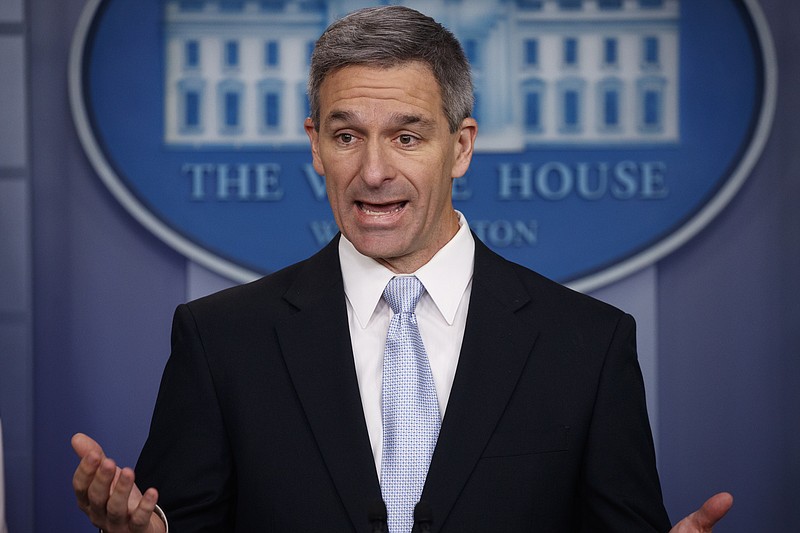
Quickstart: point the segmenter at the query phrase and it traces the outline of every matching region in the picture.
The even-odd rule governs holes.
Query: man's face
[[[413,272],[428,261],[458,231],[458,220],[451,203],[451,180],[465,174],[471,159],[477,127],[473,118],[465,119],[456,133],[450,133],[443,107],[439,86],[428,65],[412,62],[388,69],[359,66],[345,67],[327,76],[320,89],[320,131],[315,130],[309,118],[304,125],[311,141],[314,169],[325,177],[328,197],[338,227],[360,252],[379,261],[396,273]]]

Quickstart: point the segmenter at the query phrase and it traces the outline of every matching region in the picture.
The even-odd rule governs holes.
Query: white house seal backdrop
[[[753,0],[433,0],[400,2],[423,11],[445,24],[460,39],[473,68],[479,136],[476,155],[468,175],[454,183],[455,206],[465,212],[476,235],[502,255],[585,291],[620,278],[665,256],[699,231],[728,203],[749,174],[767,138],[775,105],[776,71],[771,38],[758,6]],[[243,281],[300,260],[326,244],[337,230],[327,205],[323,178],[314,173],[302,124],[308,112],[305,84],[313,42],[330,22],[366,2],[294,0],[91,0],[86,6],[72,45],[70,81],[72,111],[84,147],[98,174],[124,207],[156,235],[195,261],[231,279]]]

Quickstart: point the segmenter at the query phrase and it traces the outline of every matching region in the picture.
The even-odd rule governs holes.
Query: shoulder
[[[337,238],[319,252],[309,258],[289,266],[251,282],[229,288],[181,305],[197,317],[212,317],[218,320],[228,317],[259,316],[262,320],[271,315],[283,315],[295,311],[294,295],[305,290],[314,290],[311,285],[324,282],[330,285],[332,280],[337,280],[340,285],[341,275],[338,257]]]
[[[580,326],[602,323],[612,327],[622,320],[629,320],[628,316],[616,307],[574,290],[548,278],[529,268],[506,259],[497,254],[476,239],[475,276],[474,283],[491,285],[491,291],[519,301],[520,311],[536,314],[537,320],[557,323],[562,326],[569,324]]]

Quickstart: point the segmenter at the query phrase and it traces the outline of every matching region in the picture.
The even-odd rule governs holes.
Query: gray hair
[[[431,18],[407,7],[394,5],[357,10],[331,24],[320,37],[312,54],[308,88],[311,118],[315,128],[319,130],[320,120],[319,94],[321,86],[327,75],[347,66],[362,65],[379,68],[390,68],[409,62],[417,61],[428,65],[439,85],[443,103],[443,108],[451,133],[457,131],[463,119],[471,116],[474,100],[472,81],[469,64],[459,42],[451,32]]]

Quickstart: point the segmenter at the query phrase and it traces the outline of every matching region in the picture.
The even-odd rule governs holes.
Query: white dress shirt
[[[429,262],[413,273],[421,282],[426,290],[415,308],[421,336],[429,359],[441,414],[444,416],[458,361],[464,333],[472,283],[475,243],[464,216],[458,211],[460,230]],[[392,311],[382,296],[385,286],[395,274],[376,261],[359,253],[343,235],[338,246],[345,291],[350,333],[360,394],[377,471],[380,472],[382,453],[382,416],[381,412],[382,372],[384,348]]]

